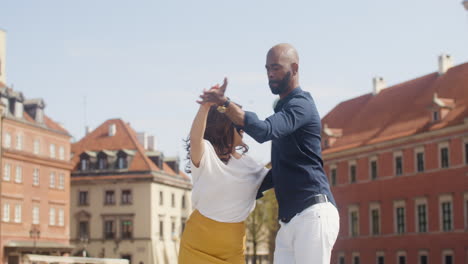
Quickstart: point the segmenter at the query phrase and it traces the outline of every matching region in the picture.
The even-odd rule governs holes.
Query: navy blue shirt
[[[279,219],[290,219],[305,209],[313,197],[318,194],[323,194],[327,196],[331,203],[336,204],[330,189],[328,181],[323,169],[323,162],[321,156],[321,121],[314,102],[310,94],[297,87],[277,103],[274,114],[265,120],[260,120],[255,113],[245,111],[244,131],[258,142],[261,143],[272,140],[271,158],[272,169],[263,182],[258,193],[274,187],[279,207]]]

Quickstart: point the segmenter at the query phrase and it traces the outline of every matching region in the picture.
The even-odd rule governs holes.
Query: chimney
[[[148,136],[146,132],[138,132],[137,135],[138,142],[142,145],[145,150],[148,150]]]
[[[373,80],[373,95],[376,95],[380,93],[380,91],[386,88],[386,84],[384,79],[382,78],[384,77],[374,77]]]
[[[116,133],[116,124],[110,124],[109,127],[108,136],[114,136]]]
[[[89,134],[91,131],[91,130],[89,126],[85,126],[85,136]]]
[[[6,32],[0,29],[0,82],[6,85],[6,66],[5,68],[6,62]]]
[[[443,54],[441,55],[440,55],[438,60],[439,62],[439,75],[442,75],[446,73],[453,65],[453,59],[451,55],[447,54]]]
[[[156,137],[152,135],[153,136],[148,136],[148,150],[154,151],[155,149],[156,151]]]

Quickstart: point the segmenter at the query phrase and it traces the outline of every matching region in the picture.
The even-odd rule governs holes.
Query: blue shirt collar
[[[279,110],[284,104],[290,100],[295,96],[303,92],[300,86],[298,86],[290,92],[287,96],[282,99],[279,100],[275,107],[275,112],[279,111]]]

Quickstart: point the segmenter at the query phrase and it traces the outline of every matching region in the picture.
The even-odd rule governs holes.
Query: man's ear
[[[292,63],[291,65],[293,76],[294,76],[298,73],[299,65],[296,63]]]

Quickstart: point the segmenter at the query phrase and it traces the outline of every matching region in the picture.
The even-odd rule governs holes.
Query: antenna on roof
[[[85,132],[85,136],[89,133],[88,129],[89,131],[87,120],[87,101],[86,94],[83,98],[83,106],[84,122]]]

